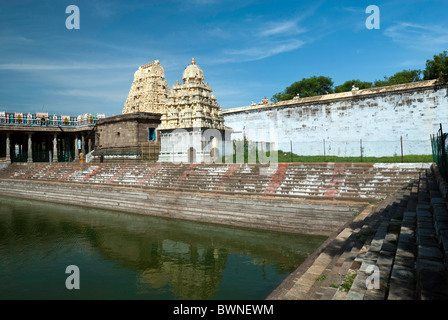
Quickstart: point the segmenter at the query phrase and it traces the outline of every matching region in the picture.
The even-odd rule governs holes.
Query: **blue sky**
[[[264,96],[270,97],[295,81],[315,75],[331,76],[336,86],[350,79],[373,81],[406,69],[424,69],[426,60],[448,49],[448,1],[393,0],[389,1],[255,1],[187,0],[177,1],[55,0],[26,1],[22,0],[0,0],[0,111],[45,112],[60,114],[104,113],[108,116],[121,113],[136,70],[139,66],[158,59],[165,70],[165,76],[170,87],[182,78],[182,73],[193,57],[204,72],[205,80],[212,87],[220,105],[225,109],[250,105],[251,101],[260,102]],[[366,7],[374,4],[380,8],[380,30],[370,30],[365,27]],[[64,24],[68,16],[65,12],[66,6],[78,5],[80,12],[80,30],[68,30]]]

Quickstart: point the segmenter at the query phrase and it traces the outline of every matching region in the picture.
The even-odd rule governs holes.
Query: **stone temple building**
[[[163,67],[160,65],[159,60],[155,60],[155,61],[139,67],[135,73],[133,82],[122,113],[125,114],[139,112],[143,112],[163,114],[165,110],[165,103],[169,93],[169,87],[165,79]]]
[[[226,130],[224,123],[221,106],[217,103],[217,99],[208,83],[204,83],[204,74],[202,69],[196,64],[193,58],[191,64],[186,67],[183,73],[183,84],[178,82],[172,87],[166,103],[166,109],[161,118],[161,123],[158,128],[159,135],[161,143],[161,151],[159,157],[159,162],[212,162],[215,160],[219,161],[219,157],[224,154],[224,145]]]
[[[136,112],[125,114],[108,117],[100,120],[96,123],[95,134],[95,156],[103,155],[107,161],[157,160],[160,149],[160,144],[157,139],[156,134],[156,129],[160,122],[160,114],[144,112]]]
[[[225,148],[225,141],[229,141],[230,129],[225,127],[222,109],[208,84],[204,82],[204,73],[194,60],[183,71],[183,84],[178,82],[170,90],[164,76],[164,69],[157,60],[139,67],[135,73],[133,82],[123,110],[122,114],[109,117],[88,115],[74,117],[43,114],[29,114],[0,112],[0,162],[18,162],[49,161],[58,162],[79,160],[80,153],[86,156],[86,161],[99,161],[100,156],[105,162],[138,161],[145,160],[165,162],[219,162],[226,149],[232,151],[231,147]]]
[[[160,123],[160,117],[165,111],[165,106],[169,92],[169,87],[164,75],[164,70],[159,61],[160,60],[156,60],[140,67],[134,74],[134,79],[123,109],[122,114],[103,119],[97,123],[95,134],[95,154],[104,156],[108,161],[157,160],[160,149],[160,143],[155,130]]]

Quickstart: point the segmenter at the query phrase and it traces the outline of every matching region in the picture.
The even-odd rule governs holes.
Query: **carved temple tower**
[[[165,103],[169,93],[169,87],[165,79],[163,67],[160,65],[159,60],[156,60],[151,63],[138,67],[140,68],[134,73],[134,79],[122,113],[125,114],[139,112],[145,112],[161,114],[165,113]]]
[[[223,144],[226,130],[221,107],[217,102],[216,96],[212,94],[212,88],[208,86],[208,83],[204,83],[204,74],[201,68],[192,60],[191,64],[186,67],[183,73],[183,83],[178,83],[173,86],[167,99],[165,112],[161,118],[161,123],[158,128],[162,148],[159,158],[159,162],[205,162],[217,160],[224,152]]]

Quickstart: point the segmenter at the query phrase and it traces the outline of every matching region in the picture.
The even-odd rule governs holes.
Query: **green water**
[[[297,235],[166,219],[147,216],[10,198],[0,196],[0,299],[157,299],[161,300],[182,299],[263,299],[306,259],[326,238],[319,236]],[[76,265],[79,269],[79,289],[66,289],[66,279],[72,275],[65,271],[68,265]]]

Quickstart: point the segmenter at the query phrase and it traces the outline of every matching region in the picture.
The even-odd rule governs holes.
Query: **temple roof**
[[[184,83],[192,83],[190,82],[198,83],[202,83],[204,79],[204,74],[201,68],[197,65],[196,64],[194,58],[193,58],[190,65],[189,65],[184,69],[182,80],[183,78]]]
[[[204,78],[204,74],[201,68],[197,66],[193,58],[191,64],[186,67],[183,73],[183,84],[178,83],[172,87],[166,102],[166,110],[161,119],[161,124],[158,130],[169,130],[179,128],[190,128],[195,127],[223,129],[223,119],[221,107],[217,102],[216,96],[212,93],[212,89],[207,84],[203,82]]]
[[[137,112],[150,112],[162,114],[165,110],[165,103],[169,92],[169,88],[164,76],[164,70],[158,60],[153,61],[153,62],[140,66],[134,75],[134,79],[126,101],[125,106],[122,112],[123,114]]]

